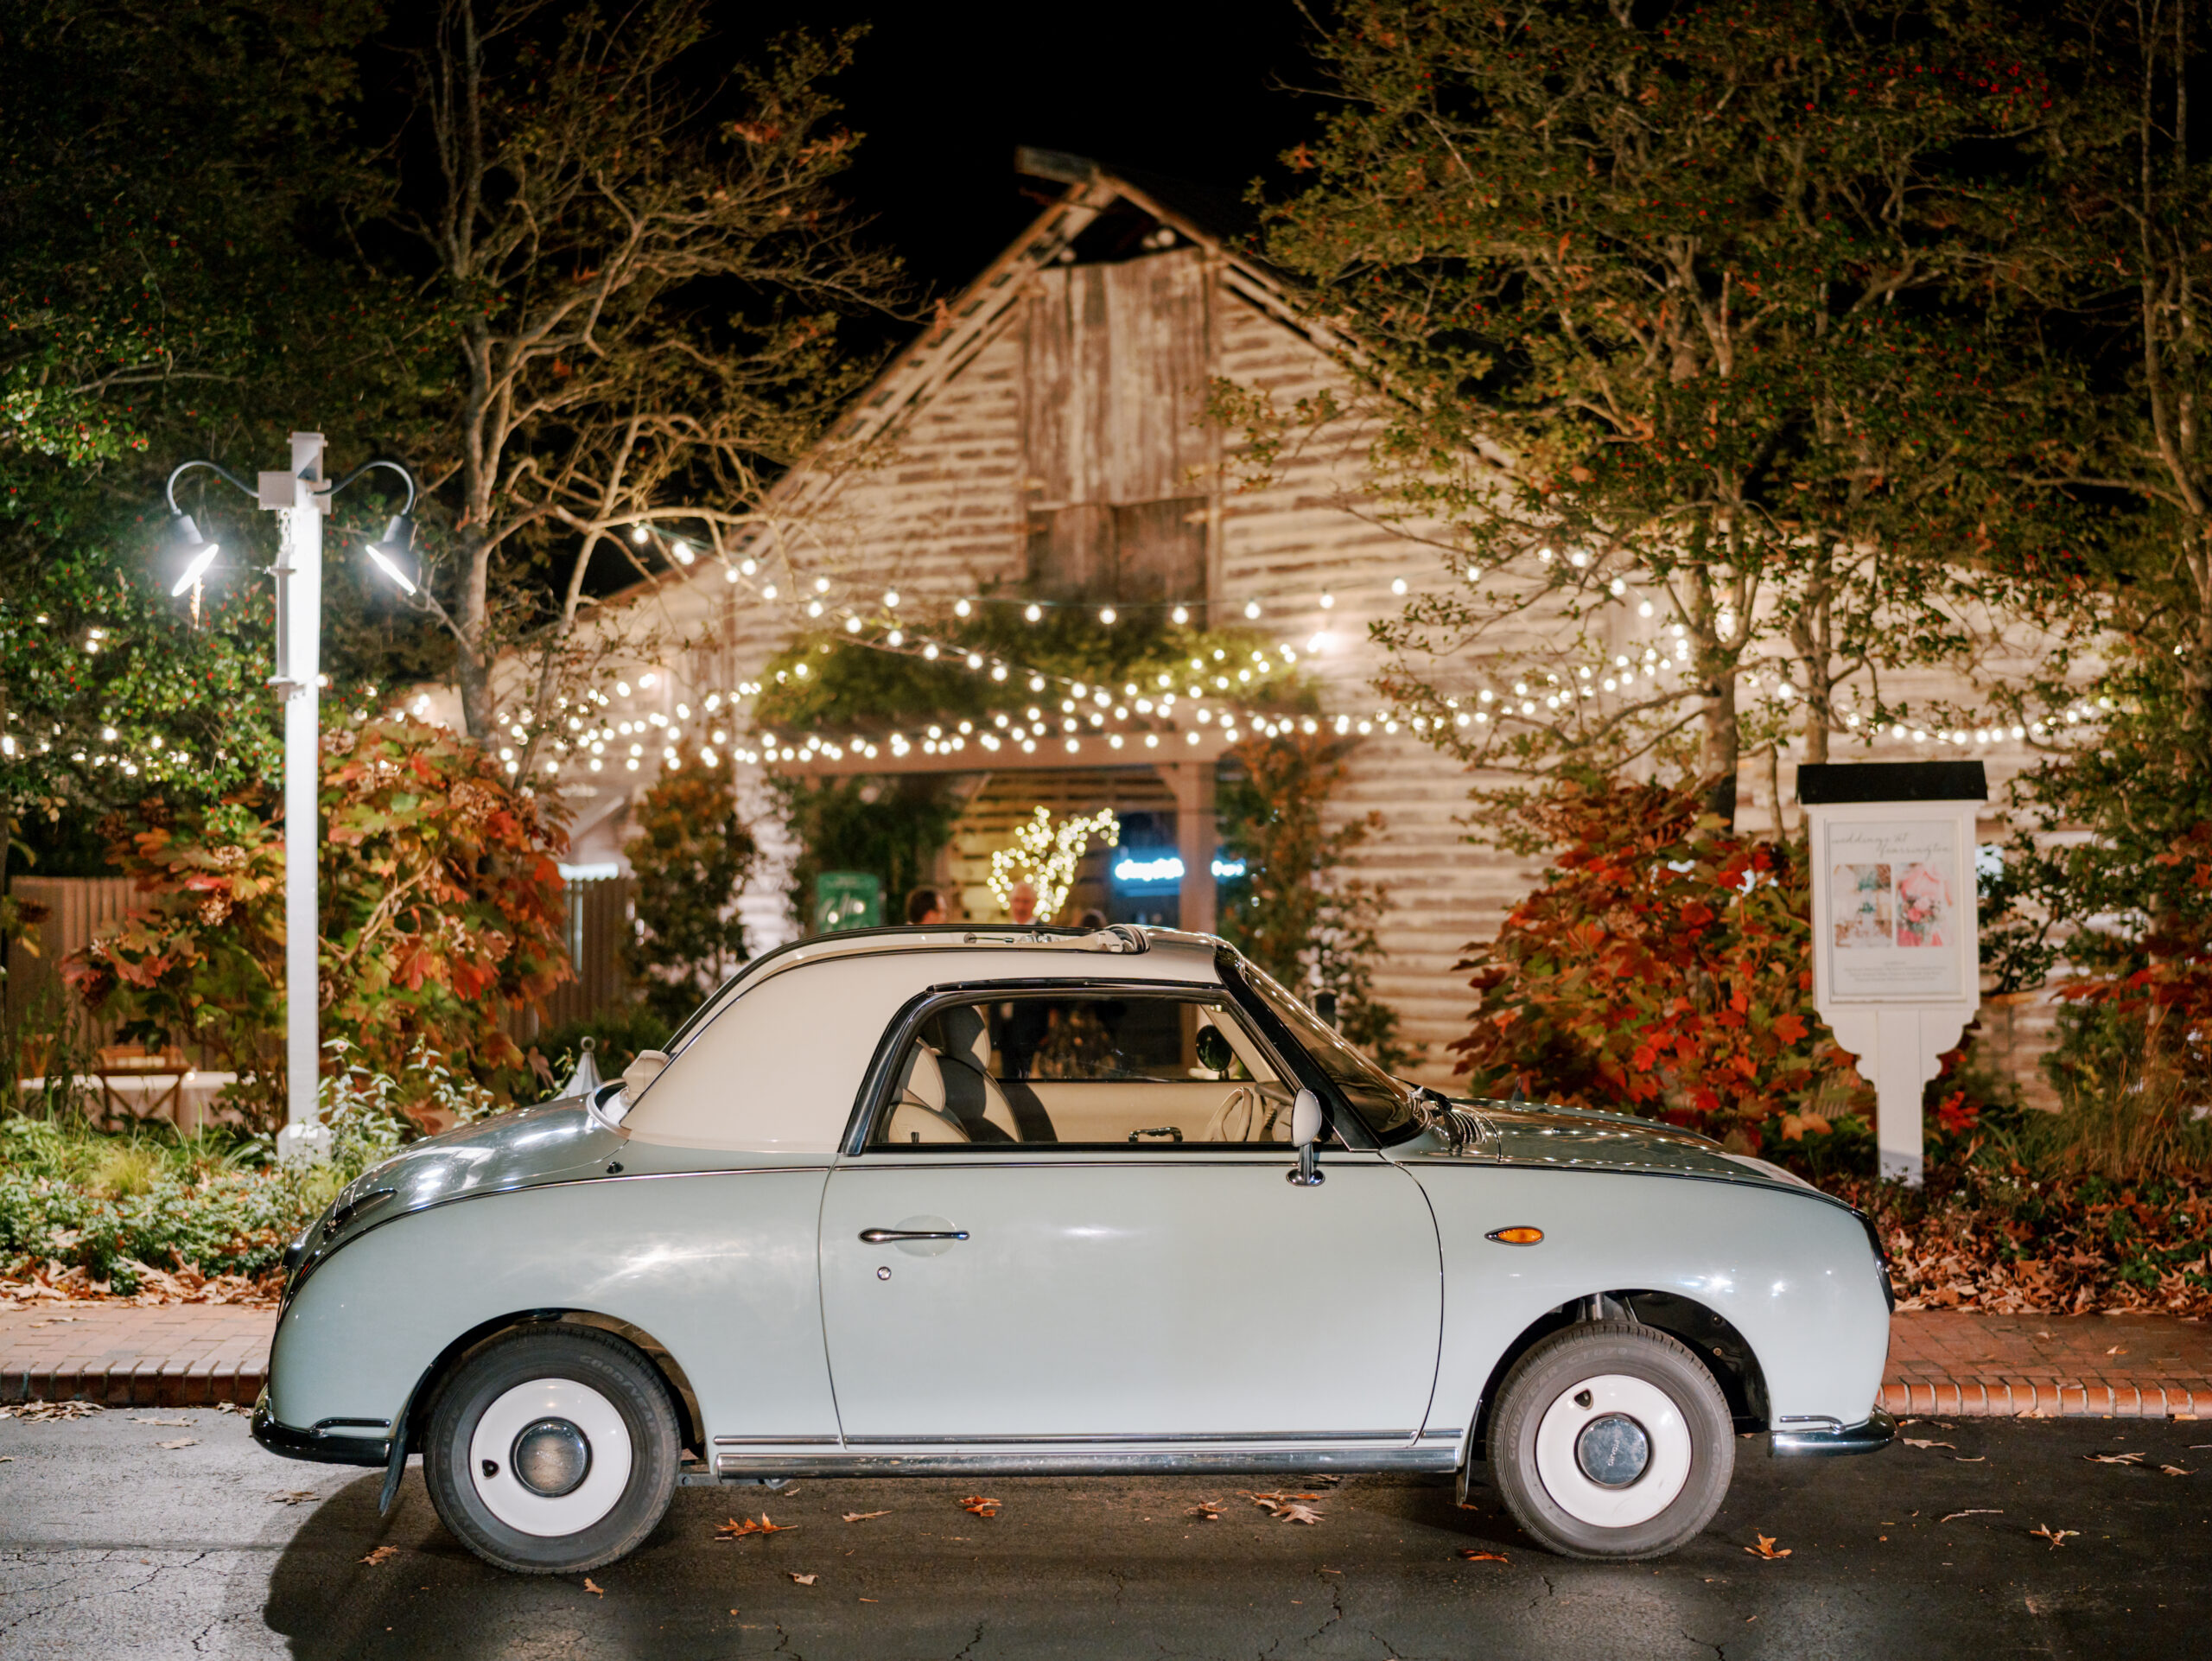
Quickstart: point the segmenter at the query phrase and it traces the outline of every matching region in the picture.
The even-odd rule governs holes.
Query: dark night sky
[[[823,29],[862,21],[873,24],[855,71],[840,83],[851,124],[867,135],[848,190],[923,283],[939,291],[969,279],[1039,210],[1012,169],[1014,149],[1025,143],[1192,180],[1238,194],[1319,118],[1319,102],[1282,90],[1282,82],[1306,83],[1308,25],[1293,0],[1127,0],[1108,4],[997,3],[979,0],[951,8],[904,0],[782,0],[767,7],[727,5],[731,31],[750,36],[793,22]]]

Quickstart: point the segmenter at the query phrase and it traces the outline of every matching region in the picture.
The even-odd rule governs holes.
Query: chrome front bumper
[[[1828,1456],[1872,1453],[1888,1446],[1896,1436],[1897,1428],[1893,1416],[1877,1407],[1865,1422],[1849,1427],[1827,1419],[1786,1422],[1774,1429],[1770,1439],[1771,1456]]]

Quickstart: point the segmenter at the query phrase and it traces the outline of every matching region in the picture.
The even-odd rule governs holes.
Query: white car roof
[[[973,962],[934,962],[916,968],[930,980],[1057,975],[1097,978],[1216,982],[1215,954],[1223,943],[1213,936],[1152,927],[1122,925],[1090,932],[1042,927],[890,927],[843,932],[810,938],[770,952],[747,965],[716,994],[717,1000],[763,978],[813,963],[881,954],[951,954]],[[1030,958],[1036,951],[1052,954],[1041,962]],[[1028,960],[1019,969],[1008,965],[1014,958]]]
[[[851,932],[810,939],[765,956],[729,983],[672,1040],[668,1066],[643,1090],[623,1126],[639,1139],[698,1147],[828,1154],[836,1146],[871,1055],[897,1011],[932,985],[1009,980],[1129,981],[1217,986],[1217,940],[1208,936],[1127,926],[1096,932],[923,928]]]

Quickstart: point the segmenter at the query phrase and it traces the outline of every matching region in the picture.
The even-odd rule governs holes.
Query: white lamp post
[[[206,468],[256,497],[262,508],[280,514],[280,546],[272,571],[276,582],[275,669],[270,682],[284,701],[285,966],[287,1123],[276,1139],[279,1160],[290,1164],[327,1157],[331,1132],[319,1119],[319,655],[322,522],[336,493],[374,468],[394,471],[408,482],[408,506],[392,519],[381,544],[366,550],[379,568],[412,594],[415,584],[405,570],[416,482],[397,461],[372,461],[334,485],[325,480],[323,435],[296,432],[290,436],[291,465],[288,470],[263,472],[253,487],[211,461],[187,461],[170,475],[168,497],[186,563],[171,593],[178,596],[196,589],[219,550],[175,505],[175,480],[191,468]]]

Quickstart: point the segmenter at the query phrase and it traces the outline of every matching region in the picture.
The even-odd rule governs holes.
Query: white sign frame
[[[1877,1139],[1882,1174],[1917,1186],[1925,1169],[1922,1098],[1943,1053],[1955,1047],[1980,1005],[1976,869],[1978,799],[1804,804],[1808,838],[1815,1008],[1877,1093]]]

